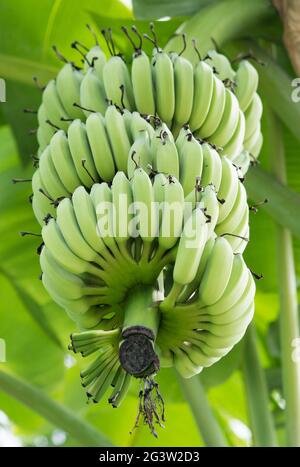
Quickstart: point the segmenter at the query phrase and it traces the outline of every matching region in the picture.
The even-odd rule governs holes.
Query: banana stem
[[[120,346],[119,352],[120,360],[122,366],[126,372],[137,377],[145,377],[151,375],[159,370],[159,360],[154,349],[154,344],[156,337],[160,319],[160,315],[157,306],[153,306],[153,286],[140,285],[131,289],[125,301],[124,320],[122,331],[122,336],[124,339]]]
[[[198,376],[188,379],[183,378],[177,373],[178,382],[185,397],[190,406],[191,410],[204,442],[207,447],[224,447],[229,446],[219,424],[215,417],[207,399],[204,389]]]
[[[142,326],[150,330],[156,338],[159,321],[159,315],[157,309],[153,305],[153,286],[140,285],[131,289],[127,297],[125,304],[124,320],[122,332],[124,333],[129,327]]]
[[[300,359],[293,356],[293,352],[297,350],[296,346],[299,345],[300,340],[297,295],[297,290],[295,269],[293,253],[293,246],[291,232],[278,224],[277,227],[277,251],[278,273],[278,283],[280,299],[280,331],[281,353],[283,384],[283,390],[286,403],[285,418],[286,416],[286,438],[288,446],[300,446]],[[270,155],[274,174],[281,183],[286,184],[286,180],[285,155],[281,124],[277,116],[272,112],[270,114]]]
[[[37,413],[49,422],[67,432],[72,437],[78,441],[82,446],[99,447],[101,446],[108,447],[112,446],[111,442],[92,426],[86,422],[82,420],[69,409],[51,399],[39,389],[27,383],[12,375],[0,370],[0,390],[22,403]]]
[[[247,397],[249,417],[254,440],[255,447],[274,447],[277,445],[275,428],[271,413],[268,406],[268,393],[266,380],[264,371],[260,363],[258,351],[256,343],[256,334],[253,322],[248,329],[245,338],[245,344],[242,368]]]

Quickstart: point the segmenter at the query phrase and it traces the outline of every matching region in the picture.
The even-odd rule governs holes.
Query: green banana
[[[191,133],[189,133],[183,138],[182,142],[176,140],[176,144],[178,151],[179,156],[180,174],[180,182],[183,186],[184,194],[187,195],[195,189],[197,179],[201,178],[203,167],[203,156],[202,145],[195,139]]]
[[[211,254],[207,262],[204,273],[201,280],[199,288],[199,299],[201,304],[207,305],[211,305],[217,302],[223,294],[227,286],[231,273],[234,255],[231,247],[226,238],[218,237],[215,241]]]
[[[167,53],[159,49],[154,55],[152,61],[152,70],[155,92],[155,105],[158,116],[170,127],[175,111],[175,92],[174,73],[172,60]]]
[[[236,81],[237,85],[236,90],[236,96],[239,101],[241,110],[244,112],[248,109],[257,90],[258,84],[258,74],[255,68],[250,62],[246,60],[242,60],[239,65],[236,74]]]
[[[98,112],[104,115],[107,105],[104,89],[102,84],[98,77],[96,70],[92,68],[90,68],[82,80],[80,88],[80,105],[84,108],[83,112],[87,118],[90,114],[94,112]]]
[[[86,119],[86,131],[89,145],[93,156],[93,160],[97,171],[101,179],[107,182],[111,181],[114,176],[116,170],[115,167],[114,158],[111,146],[106,129],[104,117],[98,113],[93,113]]]
[[[232,209],[236,200],[239,184],[239,179],[238,174],[236,168],[230,160],[225,156],[221,157],[222,169],[222,177],[220,186],[218,191],[218,195],[219,199],[224,201],[219,208],[219,213],[218,224],[222,223],[227,216],[228,216]]]
[[[179,129],[185,124],[189,121],[192,112],[194,93],[194,71],[191,62],[183,57],[177,55],[173,62],[174,73],[175,95],[175,106],[173,128],[172,127],[173,134],[175,128]]]
[[[73,68],[71,64],[67,62],[59,72],[56,79],[56,85],[58,96],[64,108],[68,114],[70,119],[77,119],[75,118],[83,119],[84,117],[83,111],[79,108],[74,106],[74,102],[75,103],[79,104],[80,100],[80,86],[83,78],[83,74],[79,71]]]
[[[212,99],[214,87],[214,77],[213,72],[211,68],[208,64],[203,61],[199,61],[194,70],[194,98],[192,111],[189,123],[190,128],[193,132],[199,129],[204,123],[210,110]]]
[[[175,178],[179,179],[179,160],[178,153],[175,142],[171,139],[165,133],[159,141],[156,153],[152,155],[154,158],[153,162],[155,170],[159,172],[165,173],[165,174],[174,176]]]
[[[142,51],[138,52],[140,53],[135,54],[132,63],[131,72],[131,76],[133,92],[135,103],[137,109],[141,114],[150,115],[155,115],[155,103],[154,90],[151,66],[150,61],[147,55]]]
[[[135,106],[132,85],[130,75],[127,67],[125,63],[121,57],[115,56],[109,59],[105,64],[103,68],[103,81],[107,99],[122,109],[124,107],[130,111],[134,110]]]
[[[159,237],[159,245],[163,250],[171,249],[177,242],[180,237],[182,231],[184,212],[184,193],[181,184],[173,177],[166,181],[164,188],[163,210],[161,219]]]
[[[181,285],[185,285],[193,281],[196,275],[204,248],[208,237],[208,229],[205,217],[201,209],[197,208],[193,212],[185,224],[183,230],[179,243],[173,273],[174,282]]]
[[[122,116],[115,106],[109,106],[106,111],[105,115],[106,127],[113,153],[116,167],[120,171],[126,172],[127,168],[127,162],[128,156],[130,149],[130,143],[124,120]]]
[[[68,196],[69,194],[62,182],[56,170],[51,157],[50,147],[48,145],[43,152],[40,157],[39,164],[39,170],[41,181],[47,192],[53,200],[55,200],[61,197]]]
[[[55,81],[51,80],[47,85],[44,91],[42,100],[48,120],[53,124],[62,129],[66,131],[68,127],[68,123],[61,120],[62,118],[67,119],[70,117],[63,106],[58,94]]]
[[[75,188],[81,184],[81,182],[77,174],[70,150],[67,137],[63,130],[58,130],[52,138],[50,142],[50,150],[51,158],[53,162],[55,169],[67,191],[71,194],[75,189]]]
[[[214,82],[213,87],[213,92],[208,114],[205,120],[197,132],[197,136],[201,138],[206,138],[210,137],[215,133],[219,126],[223,116],[225,105],[226,95],[225,91],[225,87],[221,80],[215,76],[212,77]]]
[[[222,178],[222,166],[221,159],[219,155],[215,149],[211,147],[208,143],[202,144],[203,158],[203,165],[201,181],[201,186],[204,187],[212,183],[218,193],[220,186]]]
[[[87,187],[91,187],[93,183],[99,179],[95,166],[92,153],[89,146],[86,129],[85,125],[78,119],[72,122],[68,129],[68,136],[69,146],[72,157],[78,176],[83,184]]]

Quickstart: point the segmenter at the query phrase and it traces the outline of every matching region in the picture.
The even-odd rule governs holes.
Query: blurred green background
[[[189,404],[183,397],[174,371],[170,369],[161,371],[157,378],[166,403],[166,428],[159,430],[159,440],[149,434],[147,427],[141,427],[131,434],[137,408],[137,385],[132,386],[130,395],[119,409],[115,410],[105,403],[105,397],[99,405],[88,405],[79,378],[81,359],[75,359],[67,349],[69,337],[74,325],[61,309],[50,300],[39,279],[40,270],[36,250],[40,239],[36,237],[20,237],[19,231],[39,231],[28,201],[31,183],[12,184],[12,178],[30,178],[33,171],[31,156],[36,150],[35,135],[28,134],[36,125],[36,115],[23,114],[23,108],[37,109],[42,93],[33,83],[32,76],[37,76],[42,86],[58,71],[60,64],[50,48],[54,44],[72,60],[74,53],[69,44],[77,39],[91,47],[94,41],[85,26],[88,22],[98,30],[111,25],[117,46],[127,54],[131,53],[129,45],[120,30],[121,25],[136,24],[142,32],[147,31],[149,20],[159,20],[156,24],[160,45],[164,46],[181,23],[200,9],[214,6],[218,1],[185,0],[134,1],[135,19],[130,0],[42,0],[0,0],[0,77],[6,80],[6,102],[0,103],[0,172],[1,186],[0,209],[0,290],[0,337],[6,341],[6,362],[0,362],[0,446],[75,446],[83,444],[82,437],[68,432],[62,418],[58,417],[56,422],[33,403],[22,403],[22,394],[9,389],[1,378],[1,373],[6,372],[34,386],[65,408],[70,409],[77,418],[93,426],[110,442],[119,446],[202,446],[203,441]],[[259,353],[268,389],[268,409],[272,412],[279,440],[283,444],[284,415],[278,321],[279,305],[279,285],[277,277],[276,221],[294,223],[294,255],[298,278],[300,266],[299,231],[299,210],[290,212],[286,201],[291,191],[300,193],[300,144],[293,128],[289,130],[289,122],[299,115],[300,109],[290,101],[291,115],[283,119],[282,131],[285,145],[288,188],[278,206],[264,207],[257,214],[251,213],[251,241],[246,251],[246,259],[250,269],[265,276],[257,285],[255,320]],[[245,343],[241,342],[230,354],[198,377],[205,390],[214,414],[231,446],[250,446],[253,441],[242,368]],[[289,86],[289,80],[295,76],[281,40],[282,30],[281,21],[272,7],[262,15],[262,26],[254,16],[246,29],[222,35],[229,52],[234,54],[242,48],[242,40],[252,34],[257,44],[262,38],[266,50],[275,44],[277,48],[277,65],[285,76],[280,86]],[[265,80],[261,95],[266,104],[263,119],[264,146],[260,158],[260,170],[272,171],[269,130],[270,124],[268,108],[276,107],[280,115],[281,100],[270,105],[270,98],[266,89],[271,84]],[[260,183],[255,201],[261,200],[268,183]],[[255,173],[250,180],[251,195],[256,194]],[[286,88],[285,92],[288,96],[292,88]],[[224,28],[229,28],[227,17]],[[218,32],[216,19],[216,37]]]

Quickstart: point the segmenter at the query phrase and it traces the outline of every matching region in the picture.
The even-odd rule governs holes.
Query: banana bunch
[[[125,27],[123,29],[134,48],[134,52],[131,64],[127,64],[115,50],[113,43],[107,44],[112,55],[108,60],[98,44],[87,52],[79,52],[84,55],[84,68],[81,70],[72,63],[65,63],[55,80],[51,80],[46,86],[38,113],[38,131],[39,155],[45,149],[54,133],[60,129],[67,131],[71,121],[79,119],[84,121],[92,114],[97,112],[104,115],[109,103],[115,104],[118,108],[131,112],[136,111],[143,115],[151,116],[156,115],[169,127],[176,138],[183,125],[188,124],[195,136],[222,148],[225,155],[239,165],[239,156],[245,150],[257,159],[262,143],[260,124],[262,109],[261,100],[256,92],[258,81],[258,75],[254,67],[246,60],[241,61],[236,72],[232,68],[230,63],[226,57],[214,51],[210,52],[204,61],[199,56],[199,62],[194,66],[179,53],[168,53],[159,48],[155,42],[151,58],[142,50],[142,39],[134,26],[132,31],[140,38],[136,46]],[[247,168],[247,164],[242,164],[243,171]],[[231,87],[236,81],[236,88]]]
[[[76,119],[70,124],[66,133],[62,130],[58,130],[52,137],[49,144],[45,147],[39,157],[38,166],[32,181],[33,195],[33,206],[36,217],[42,226],[45,217],[49,212],[52,216],[54,212],[53,205],[58,199],[70,196],[78,186],[82,185],[89,189],[97,181],[111,182],[117,170],[127,172],[128,155],[133,142],[137,143],[140,139],[142,144],[154,135],[154,128],[136,112],[130,113],[126,111],[119,112],[115,106],[108,106],[104,116],[99,113],[92,113],[84,124],[80,119]],[[136,163],[131,159],[134,168]],[[145,161],[145,168],[149,161]]]
[[[174,365],[178,372],[184,377],[189,378],[200,372],[203,367],[211,366],[230,351],[235,344],[242,338],[253,316],[255,288],[254,280],[241,255],[234,255],[231,246],[223,237],[211,237],[204,247],[193,282],[183,285],[186,281],[186,269],[176,271],[176,279],[185,287],[174,287],[161,305],[161,321],[160,332],[157,339],[157,344],[168,365]],[[176,289],[176,300],[174,305],[174,293]]]
[[[210,221],[210,232],[215,231],[219,235],[228,235],[228,240],[232,245],[235,252],[243,252],[247,242],[249,213],[246,192],[240,180],[242,173],[225,155],[221,157],[214,147],[195,138],[187,126],[182,127],[176,141],[165,123],[156,120],[156,129],[136,112],[131,114],[127,111],[120,113],[115,106],[108,106],[104,117],[100,114],[91,114],[84,125],[78,118],[69,127],[67,135],[61,130],[56,133],[41,155],[39,161],[39,167],[34,174],[32,182],[33,194],[32,204],[36,217],[42,226],[48,215],[56,217],[56,206],[62,199],[71,197],[74,190],[81,185],[90,190],[97,181],[111,182],[117,170],[124,171],[130,180],[135,180],[136,169],[140,168],[152,177],[156,174],[154,186],[156,191],[161,191],[160,199],[164,201],[164,187],[168,185],[168,176],[175,180],[174,187],[180,182],[180,192],[185,200],[185,211],[189,208],[195,208],[196,204],[206,202],[207,217]],[[168,189],[166,203],[170,202]]]
[[[230,281],[232,265],[239,257],[244,272],[246,267],[240,255],[234,255],[234,249],[225,238],[216,234],[224,222],[231,223],[226,217],[218,226],[219,208],[215,188],[210,183],[203,189],[199,203],[192,203],[191,212],[187,212],[183,187],[175,177],[157,173],[151,178],[143,168],[137,167],[130,181],[123,172],[117,172],[110,187],[106,182],[93,184],[89,194],[82,185],[75,189],[71,198],[66,197],[58,202],[55,219],[49,216],[42,229],[43,245],[40,256],[43,284],[50,295],[84,331],[72,339],[72,350],[82,352],[84,357],[97,351],[99,355],[84,374],[83,383],[88,387],[87,394],[97,401],[118,374],[120,379],[116,386],[128,387],[124,372],[119,369],[118,349],[121,345],[124,329],[129,327],[125,304],[129,292],[139,285],[157,287],[161,278],[164,283],[164,269],[170,266],[173,270],[173,285],[168,295],[152,312],[158,327],[154,348],[159,356],[162,366],[174,365],[180,370],[182,349],[173,346],[173,336],[168,319],[172,309],[175,313],[186,306],[186,311],[181,314],[186,317],[188,326],[192,324],[192,330],[188,329],[183,342],[187,342],[191,332],[204,323],[206,334],[219,329],[222,336],[223,317],[211,318],[211,326],[207,322],[207,316],[213,313],[209,307],[222,298],[220,309],[228,319],[224,321],[228,345],[217,349],[219,358],[230,349],[246,329],[250,312],[245,316],[244,300],[237,311],[231,311],[235,302],[226,297],[236,296],[232,291],[237,277],[244,277],[239,270]],[[237,178],[236,210],[240,209],[243,186]],[[113,334],[113,345],[107,350],[106,340]],[[166,348],[167,339],[159,336],[170,335],[170,346]],[[222,162],[230,168],[231,162],[223,157]],[[193,343],[194,359],[198,352],[197,345]],[[172,326],[177,328],[177,317]],[[204,362],[200,352],[199,361]],[[228,176],[227,185],[232,185]],[[195,326],[195,318],[200,325]],[[240,283],[237,290],[242,291]]]
[[[263,109],[261,100],[257,92],[258,84],[258,74],[254,66],[248,60],[244,59],[240,61],[236,70],[233,69],[231,64],[227,57],[213,50],[207,53],[207,63],[216,70],[220,79],[224,82],[228,82],[233,84],[240,108],[244,114],[245,118],[245,132],[243,144],[243,148],[256,159],[259,154],[263,140],[260,123]],[[237,157],[235,163],[239,166],[239,160]]]
[[[105,38],[111,55],[108,60],[97,43],[91,50],[82,50],[79,42],[72,45],[84,57],[82,69],[66,60],[56,79],[49,82],[44,91],[38,114],[39,127],[37,134],[39,145],[37,167],[32,178],[32,208],[41,228],[43,242],[40,252],[41,277],[45,288],[54,301],[62,307],[81,330],[71,335],[70,350],[89,358],[89,364],[80,374],[89,399],[98,402],[112,385],[109,402],[117,408],[127,394],[132,377],[143,378],[147,388],[142,396],[140,407],[152,407],[150,417],[156,417],[155,401],[160,398],[151,376],[161,368],[174,366],[183,377],[189,378],[218,361],[242,338],[253,316],[255,288],[253,278],[242,257],[249,238],[249,209],[243,180],[250,163],[250,153],[256,159],[262,142],[260,123],[262,108],[256,89],[258,80],[255,68],[244,59],[235,71],[226,57],[216,52],[211,52],[194,66],[179,53],[166,53],[158,47],[155,34],[151,28],[154,47],[150,58],[142,49],[142,38],[133,26],[132,31],[139,41],[137,46],[127,30],[122,28],[135,50],[129,66],[116,51],[111,36]]]

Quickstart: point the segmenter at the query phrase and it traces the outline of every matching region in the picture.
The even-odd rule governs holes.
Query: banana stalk
[[[159,313],[157,308],[153,306],[152,302],[153,288],[145,286],[138,286],[130,290],[125,304],[124,321],[122,331],[123,340],[119,348],[120,361],[123,367],[128,373],[138,377],[145,377],[157,372],[159,368],[159,360],[154,349],[154,344],[159,324]]]

